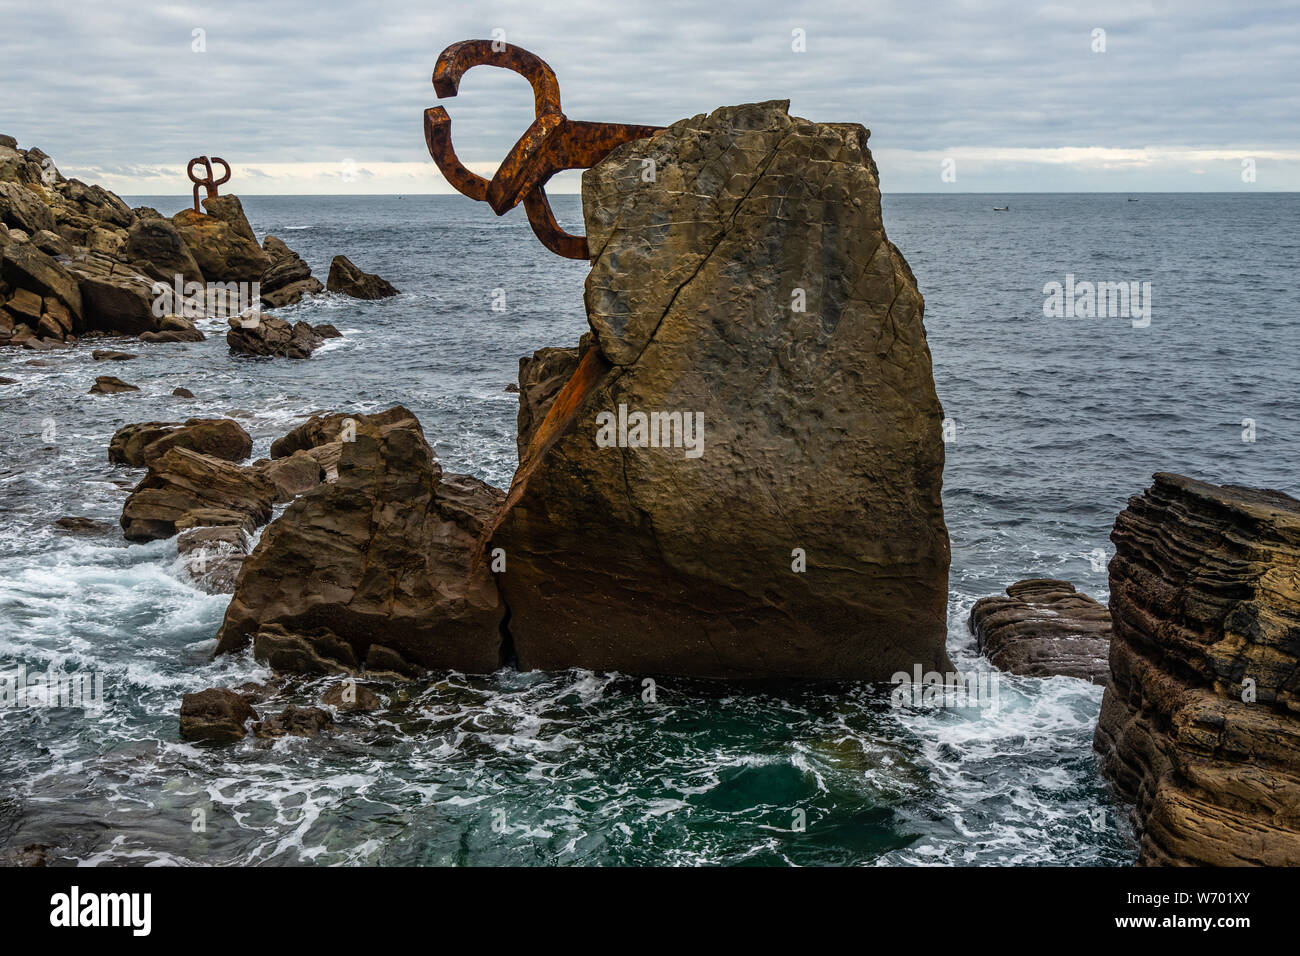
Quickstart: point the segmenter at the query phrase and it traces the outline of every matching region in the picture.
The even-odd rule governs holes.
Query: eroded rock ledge
[[[1064,580],[1040,578],[1019,581],[1007,587],[1005,594],[981,598],[972,608],[968,624],[981,652],[999,669],[1017,675],[1038,677],[1065,676],[1081,678],[1097,684],[1106,684],[1109,675],[1108,654],[1111,625],[1108,609]]]
[[[1110,567],[1112,620],[1111,669],[1095,739],[1104,770],[1122,796],[1133,802],[1142,864],[1300,865],[1300,502],[1280,492],[1208,484],[1172,474],[1157,474],[1151,487],[1118,516],[1112,536],[1117,551]]]

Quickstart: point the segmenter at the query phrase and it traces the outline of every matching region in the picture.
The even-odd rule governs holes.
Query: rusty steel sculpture
[[[663,127],[571,121],[561,111],[558,81],[552,69],[539,57],[519,47],[497,41],[472,40],[455,43],[443,50],[436,63],[432,81],[439,99],[456,96],[461,78],[473,66],[488,65],[510,70],[526,78],[534,91],[535,120],[511,149],[490,181],[467,170],[457,157],[451,145],[450,118],[441,105],[424,111],[425,136],[430,154],[447,180],[462,194],[488,203],[499,217],[523,202],[531,226],[538,239],[550,250],[566,258],[587,259],[589,254],[587,238],[566,233],[557,223],[544,191],[544,184],[558,171],[591,167],[625,142],[654,135]]]
[[[218,187],[231,179],[231,169],[224,159],[217,157],[200,156],[190,160],[187,169],[188,178],[193,182],[194,211],[203,213],[200,203],[199,194],[199,186],[205,187],[207,198],[218,197]],[[225,170],[224,175],[218,179],[214,179],[213,163],[219,163]],[[205,168],[206,174],[205,178],[200,178],[195,175],[195,165],[201,165]]]

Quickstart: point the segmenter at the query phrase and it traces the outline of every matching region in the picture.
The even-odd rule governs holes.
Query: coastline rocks
[[[972,607],[968,624],[980,650],[997,669],[1018,675],[1037,677],[1065,676],[1083,679],[1096,684],[1105,684],[1109,676],[1108,656],[1111,627],[1109,610],[1085,593],[1078,592],[1070,582],[1053,579],[1027,579],[1008,586],[1005,594],[982,598]]]
[[[12,229],[20,229],[30,236],[42,230],[54,231],[55,227],[55,218],[48,206],[34,191],[16,182],[0,181],[0,222]]]
[[[519,361],[519,383],[515,390],[520,395],[516,440],[518,456],[521,463],[535,430],[541,424],[555,397],[576,371],[581,357],[581,349],[548,347],[535,351],[531,357],[522,357]],[[589,335],[583,339],[592,342]]]
[[[332,260],[326,284],[327,291],[342,294],[361,299],[372,300],[398,295],[399,291],[388,282],[377,275],[364,272],[343,255],[338,255]]]
[[[312,737],[332,728],[334,724],[332,716],[326,711],[317,707],[298,707],[290,704],[278,716],[253,724],[253,732],[257,738],[277,738],[287,736]]]
[[[141,341],[155,343],[193,342],[202,341],[206,338],[203,333],[197,329],[193,321],[180,315],[166,315],[161,318],[158,331],[142,332],[139,336]]]
[[[64,516],[57,519],[52,523],[58,530],[66,534],[85,535],[98,535],[110,533],[114,530],[114,526],[102,521],[80,516]]]
[[[230,319],[231,328],[227,335],[227,342],[231,351],[238,354],[262,357],[284,357],[292,359],[305,359],[325,341],[307,322],[301,322],[291,325],[286,321],[267,314],[261,314],[256,316]]]
[[[92,351],[92,359],[96,361],[125,361],[134,359],[139,357],[135,354],[112,350],[101,350],[97,349]]]
[[[339,440],[338,478],[299,497],[263,533],[258,546],[247,559],[218,636],[218,654],[236,651],[253,642],[255,656],[278,670],[324,673],[359,670],[410,676],[425,668],[452,667],[479,673],[495,671],[501,662],[503,608],[487,570],[470,566],[482,525],[501,502],[502,493],[469,477],[443,475],[414,416],[399,406],[382,414],[341,416],[355,423],[353,441]]]
[[[897,671],[953,671],[945,649],[949,547],[940,494],[944,454],[939,407],[922,320],[923,301],[907,263],[884,234],[876,169],[861,125],[815,123],[789,116],[784,101],[726,108],[681,121],[650,138],[625,144],[583,174],[583,204],[593,260],[584,298],[595,341],[535,429],[487,547],[504,549],[509,569],[496,578],[510,612],[509,629],[521,669],[585,668],[720,678],[810,678],[887,680]],[[653,158],[660,173],[655,189],[643,188],[642,160]],[[626,428],[630,413],[658,415],[653,445],[645,423]]]
[[[1279,492],[1210,484],[1171,474],[1156,474],[1152,485],[1118,516],[1111,536],[1117,550],[1110,564],[1111,671],[1094,740],[1105,773],[1123,798],[1134,803],[1133,817],[1140,840],[1140,865],[1293,866],[1300,864],[1300,501]]]
[[[181,739],[193,741],[206,741],[221,744],[238,742],[246,736],[248,723],[258,720],[258,715],[246,699],[233,691],[223,688],[214,688],[195,693],[185,694],[182,701],[179,723]]]
[[[108,450],[109,462],[144,468],[163,456],[170,448],[178,447],[232,462],[238,462],[248,458],[252,451],[252,438],[238,423],[231,419],[213,419],[191,418],[184,423],[160,422],[133,423],[122,427],[111,438]]]
[[[202,526],[232,526],[250,530],[270,520],[276,490],[272,483],[252,470],[181,447],[173,447],[149,464],[149,471],[126,500],[120,520],[127,540],[142,541],[171,537],[184,528]]]
[[[299,302],[304,296],[321,292],[323,288],[319,280],[313,277],[310,268],[302,258],[282,241],[273,236],[267,236],[263,243],[263,250],[271,257],[272,263],[261,279],[261,299],[264,306],[278,308]]]
[[[382,702],[378,695],[367,687],[353,680],[333,685],[320,699],[320,704],[345,712],[370,712],[381,708]]]
[[[42,302],[41,313],[54,311],[62,324],[66,321],[67,331],[78,334],[85,329],[83,321],[83,300],[79,282],[64,266],[29,243],[11,243],[4,245],[0,258],[0,286],[8,286],[12,291],[10,302],[19,299],[18,305],[5,306],[18,322],[31,317],[31,296],[39,296]]]
[[[319,485],[325,479],[324,470],[320,461],[307,451],[299,451],[288,457],[271,460],[260,460],[253,465],[253,470],[267,478],[276,488],[275,503],[287,502]]]

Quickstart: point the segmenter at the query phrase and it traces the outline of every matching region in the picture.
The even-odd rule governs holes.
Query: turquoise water
[[[633,677],[585,672],[438,676],[398,688],[384,714],[346,718],[337,737],[201,748],[178,740],[176,715],[183,692],[270,676],[249,657],[208,659],[227,598],[194,591],[178,571],[174,540],[141,545],[55,534],[49,521],[66,513],[115,521],[138,472],[106,463],[109,436],[126,421],[234,414],[255,437],[255,456],[310,411],[340,407],[371,411],[400,401],[417,413],[444,466],[505,486],[513,470],[516,361],[542,345],[573,344],[585,328],[580,295],[585,266],[546,253],[517,212],[501,220],[462,197],[245,198],[255,230],[281,236],[323,276],[336,252],[393,281],[404,295],[377,303],[325,297],[278,313],[343,330],[308,362],[246,362],[229,357],[217,322],[208,341],[189,345],[116,344],[141,357],[106,369],[84,348],[45,355],[0,353],[0,375],[20,380],[0,395],[5,454],[0,464],[0,669],[86,668],[105,676],[105,712],[0,708],[0,846],[48,843],[57,863],[346,864],[1127,864],[1134,859],[1122,813],[1099,783],[1090,745],[1101,689],[1069,679],[1002,679],[997,710],[894,708],[886,686],[746,687],[661,679],[651,704]],[[1292,273],[1300,243],[1300,196],[1142,195],[886,196],[886,226],[920,281],[939,394],[953,427],[945,476],[945,505],[953,546],[948,647],[961,668],[982,668],[964,624],[972,602],[1023,576],[1063,576],[1104,601],[1110,523],[1156,469],[1298,492],[1300,331]],[[1043,285],[1069,274],[1092,281],[1151,281],[1152,324],[1137,329],[1126,319],[1045,319]],[[105,399],[84,394],[96,374],[119,374],[143,392]],[[579,227],[576,196],[554,198],[561,223]],[[296,685],[280,701],[312,704],[320,687]],[[170,215],[185,199],[133,197]],[[179,407],[170,391],[183,384],[198,397]],[[493,290],[506,290],[507,312],[491,311]],[[1254,420],[1255,442],[1242,442],[1243,418]]]

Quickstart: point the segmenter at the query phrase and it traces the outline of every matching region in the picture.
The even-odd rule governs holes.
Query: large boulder
[[[79,332],[83,330],[83,300],[79,280],[61,262],[50,257],[30,243],[11,243],[3,246],[0,256],[0,285],[8,286],[12,290],[25,290],[42,298],[43,302],[56,302],[68,316],[72,331]]]
[[[179,724],[180,735],[184,740],[210,742],[224,744],[237,742],[246,736],[248,723],[258,720],[257,713],[244,697],[231,690],[223,688],[213,688],[199,692],[183,695]]]
[[[443,475],[413,415],[398,407],[381,416],[350,415],[356,427],[352,441],[342,441],[337,480],[301,495],[263,533],[258,546],[246,560],[219,634],[218,653],[232,652],[253,643],[255,654],[278,670],[321,672],[365,669],[369,672],[408,674],[423,668],[453,668],[473,672],[491,672],[501,665],[503,608],[489,573],[471,561],[483,524],[501,502],[502,493],[470,477]]]
[[[819,124],[789,116],[783,101],[722,109],[679,122],[653,137],[624,145],[583,175],[583,205],[593,261],[584,296],[595,341],[534,430],[490,543],[508,562],[498,581],[510,612],[509,629],[521,668],[572,667],[715,677],[888,679],[899,671],[952,671],[945,647],[949,544],[941,504],[942,422],[922,320],[923,301],[909,267],[884,233],[876,168],[867,146],[868,131],[857,124]],[[642,180],[651,159],[658,179]]]
[[[253,470],[181,447],[173,447],[149,464],[149,470],[125,502],[120,521],[127,540],[144,541],[170,537],[187,528],[203,526],[231,526],[250,530],[270,520],[276,493],[273,483]]]
[[[1151,865],[1300,866],[1300,501],[1279,492],[1210,484],[1171,474],[1157,474],[1151,487],[1118,516],[1111,536],[1116,552],[1109,566],[1113,628],[1109,678],[1094,741],[1105,773],[1122,797],[1134,803],[1133,817],[1140,840],[1139,863]]]
[[[135,213],[117,195],[99,185],[88,185],[76,179],[58,183],[56,190],[59,202],[91,220],[119,230],[128,230],[135,220]]]
[[[153,217],[141,218],[131,227],[123,251],[123,256],[153,278],[174,286],[176,276],[181,277],[182,286],[188,282],[204,283],[204,277],[202,272],[174,224],[169,220]]]
[[[259,282],[271,263],[270,258],[258,245],[249,228],[245,234],[246,221],[234,224],[214,215],[206,215],[191,209],[185,209],[173,216],[172,222],[206,280],[210,282]],[[217,207],[225,214],[234,217],[233,207]]]
[[[326,284],[327,291],[342,294],[361,299],[374,300],[398,295],[399,291],[388,282],[377,275],[365,272],[343,255],[338,255],[332,260]]]
[[[77,281],[81,298],[84,323],[86,330],[135,335],[159,329],[160,316],[155,306],[157,299],[154,293],[155,281],[141,274],[133,268],[104,255],[88,254],[71,257],[64,261],[65,268]]]
[[[1111,623],[1108,609],[1066,581],[1044,578],[1023,580],[1006,587],[1006,594],[982,598],[972,608],[967,624],[980,650],[999,669],[1017,675],[1038,677],[1065,676],[1084,679],[1096,684],[1106,684],[1109,674],[1108,657]]]

